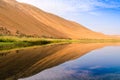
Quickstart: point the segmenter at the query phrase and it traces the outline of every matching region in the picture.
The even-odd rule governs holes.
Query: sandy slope
[[[107,36],[103,35],[103,34],[92,31],[77,23],[70,21],[64,19],[60,17],[43,11],[31,5],[26,4],[24,3],[20,3],[14,0],[0,0],[0,27],[6,28],[6,31],[6,32],[2,32],[5,31],[5,30],[0,30],[0,34],[6,34],[7,30],[9,32],[11,32],[8,34],[17,35],[29,35],[43,37],[60,38],[70,38],[74,39],[87,38],[107,38]]]

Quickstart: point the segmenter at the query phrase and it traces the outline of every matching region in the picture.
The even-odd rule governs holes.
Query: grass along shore
[[[65,43],[71,43],[75,42],[82,43],[112,43],[110,42],[114,43],[112,42],[117,43],[115,42],[120,42],[120,39],[81,39],[77,40],[63,39],[53,39],[39,38],[32,38],[22,37],[8,36],[0,36],[0,51],[4,50],[8,50],[16,48],[21,48],[33,46],[37,46],[50,44]]]
[[[26,47],[35,46],[45,45],[52,44],[65,43],[76,42],[74,40],[60,39],[54,39],[40,38],[36,38],[28,37],[30,38],[26,37],[22,37],[10,36],[0,36],[0,51],[4,50],[8,50],[16,48],[22,48]]]

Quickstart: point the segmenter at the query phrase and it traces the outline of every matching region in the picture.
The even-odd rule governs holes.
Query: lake
[[[120,80],[120,43],[86,43],[88,44],[83,43],[77,44],[79,43],[75,43],[73,44],[58,44],[46,46],[36,47],[23,49],[17,50],[13,50],[5,52],[0,52],[0,80]]]

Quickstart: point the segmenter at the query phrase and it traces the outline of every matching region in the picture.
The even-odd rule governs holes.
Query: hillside
[[[108,37],[100,33],[98,33],[88,29],[81,25],[77,23],[70,21],[67,20],[60,17],[43,11],[31,5],[23,3],[20,3],[14,0],[0,0],[0,34],[3,35],[8,35],[25,36],[43,37],[46,38],[68,38],[75,39],[88,38],[97,39],[104,38],[108,38]]]

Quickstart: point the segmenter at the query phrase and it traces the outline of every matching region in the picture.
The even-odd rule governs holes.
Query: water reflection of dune
[[[92,44],[67,44],[61,45],[45,46],[36,48],[28,49],[14,51],[8,52],[10,53],[5,56],[1,56],[0,59],[0,80],[9,79],[15,80],[19,78],[31,76],[38,73],[43,70],[49,68],[56,66],[65,62],[71,60],[78,58],[95,49],[101,48],[108,45],[112,45],[110,44],[103,44],[95,43],[97,44],[90,43]]]

